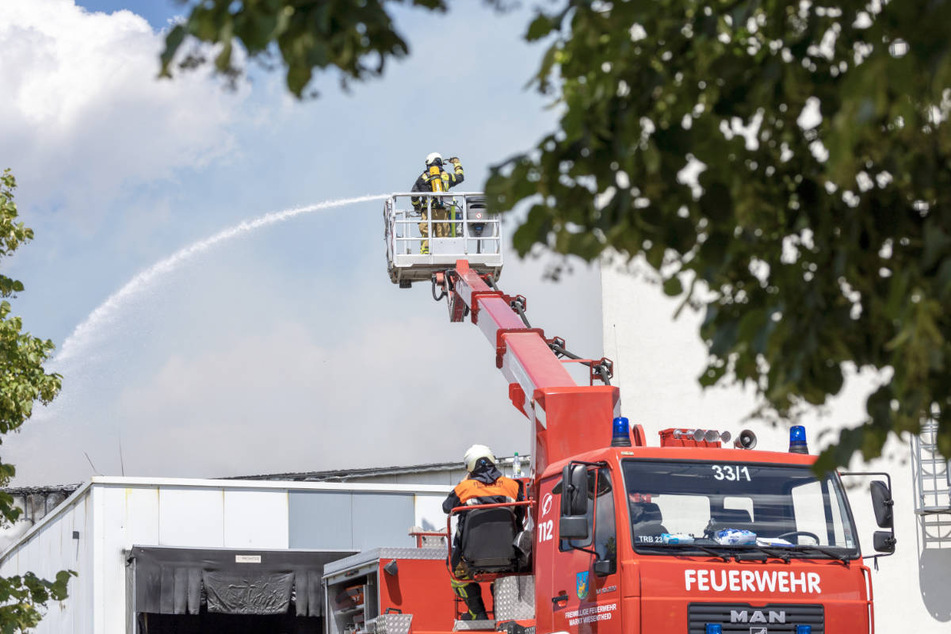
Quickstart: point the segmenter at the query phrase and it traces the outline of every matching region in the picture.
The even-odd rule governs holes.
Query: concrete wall
[[[785,450],[789,443],[786,429],[774,429],[760,422],[743,420],[753,410],[753,395],[740,389],[714,388],[702,393],[697,380],[705,364],[706,353],[698,334],[700,316],[686,309],[675,323],[673,316],[679,304],[664,297],[660,289],[606,265],[602,269],[604,354],[615,361],[615,384],[621,388],[621,414],[644,426],[649,444],[658,444],[657,431],[668,427],[713,428],[737,433],[742,428],[752,429],[759,438],[758,448]],[[873,571],[877,630],[883,632],[915,632],[919,634],[944,634],[951,631],[951,514],[917,517],[909,444],[890,441],[884,458],[869,465],[852,464],[853,470],[885,471],[891,474],[895,499],[897,554],[880,560],[878,571]],[[843,393],[830,403],[827,414],[805,420],[811,451],[820,449],[819,435],[825,430],[835,430],[861,422],[864,412],[864,398],[875,380],[871,377],[852,377]],[[849,493],[864,553],[872,553],[870,533],[876,528],[866,485],[859,479]]]
[[[120,633],[126,632],[126,552],[134,545],[192,548],[350,550],[382,546],[412,546],[416,542],[407,533],[412,526],[441,527],[446,520],[440,506],[450,486],[191,480],[97,477],[36,525],[0,557],[0,575],[21,574],[29,570],[50,577],[59,569],[73,569],[80,575],[70,583],[70,599],[52,606],[36,632]]]

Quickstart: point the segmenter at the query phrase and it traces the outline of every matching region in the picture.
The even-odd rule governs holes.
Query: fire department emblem
[[[589,589],[588,579],[589,581],[589,574],[588,570],[583,572],[578,572],[576,576],[576,592],[579,599],[583,600],[587,598]]]
[[[553,499],[552,494],[548,493],[543,497],[542,510],[542,516],[546,516],[551,510],[553,503]]]

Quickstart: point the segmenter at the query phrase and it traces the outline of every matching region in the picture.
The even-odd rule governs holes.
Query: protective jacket
[[[464,181],[464,171],[461,163],[453,163],[453,173],[440,168],[437,174],[431,174],[429,168],[418,177],[410,192],[445,192]],[[422,205],[422,199],[418,198],[413,198],[413,204],[418,207]],[[434,201],[434,205],[438,203],[441,205],[441,201]],[[437,178],[439,182],[434,182]]]
[[[491,464],[487,466],[475,469],[468,478],[462,481],[456,486],[443,503],[443,511],[448,514],[454,507],[482,504],[487,504],[520,501],[524,500],[524,490],[521,482],[504,476],[498,468]]]

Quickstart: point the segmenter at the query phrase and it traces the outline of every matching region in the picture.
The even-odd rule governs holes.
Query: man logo
[[[750,634],[768,634],[768,631],[766,627],[751,627],[750,630]]]
[[[768,623],[772,624],[777,623],[786,623],[786,614],[784,610],[769,610],[765,611],[761,610],[730,610],[730,623]],[[751,634],[765,634],[767,628],[751,628]]]

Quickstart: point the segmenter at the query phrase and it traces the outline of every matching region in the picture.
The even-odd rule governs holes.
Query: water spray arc
[[[89,314],[63,342],[60,353],[52,360],[51,366],[55,366],[56,371],[62,372],[64,366],[80,356],[83,351],[95,338],[96,332],[109,323],[125,303],[143,291],[161,277],[170,273],[186,262],[220,244],[265,226],[279,223],[300,215],[331,208],[384,199],[387,194],[379,194],[323,202],[269,213],[252,220],[244,221],[207,238],[187,246],[139,273]]]

